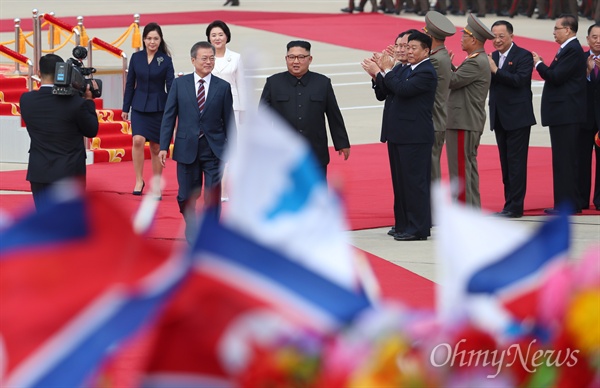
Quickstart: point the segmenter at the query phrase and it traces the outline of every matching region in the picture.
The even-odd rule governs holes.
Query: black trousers
[[[578,180],[577,185],[578,189],[579,207],[583,209],[589,208],[592,183],[592,154],[595,154],[595,180],[593,196],[593,202],[594,206],[600,206],[600,148],[595,145],[594,139],[598,130],[596,126],[592,126],[588,128],[582,127],[579,131],[577,150],[577,164]]]
[[[577,192],[577,151],[579,124],[567,124],[563,125],[549,126],[552,154],[553,194],[554,206],[555,208],[565,203],[572,207],[573,210],[580,210]]]
[[[394,196],[394,212],[396,233],[405,233],[421,237],[430,236],[431,220],[431,200],[430,196],[431,178],[431,156],[432,144],[396,144],[388,142],[388,151],[390,158]]]
[[[524,209],[524,199],[526,194],[528,153],[531,127],[526,127],[508,131],[503,128],[498,119],[494,127],[494,132],[497,142],[501,167],[505,202],[503,210],[515,213],[522,214]]]

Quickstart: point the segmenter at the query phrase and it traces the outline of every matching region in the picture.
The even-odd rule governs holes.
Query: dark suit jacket
[[[567,44],[553,60],[549,67],[542,62],[536,68],[541,77],[545,80],[541,103],[542,126],[551,126],[583,123],[587,116],[586,101],[586,57],[578,40],[574,39]]]
[[[498,118],[502,124],[504,130],[513,130],[531,126],[536,124],[533,110],[531,84],[533,65],[533,59],[531,53],[513,43],[502,69],[498,69],[496,74],[492,74],[489,97],[490,126],[492,131]],[[492,52],[492,58],[497,66],[499,63],[499,51]]]
[[[20,99],[21,114],[31,140],[29,152],[29,161],[26,179],[31,182],[46,183],[53,183],[63,178],[77,176],[83,176],[86,172],[86,153],[84,145],[84,136],[91,137],[97,136],[99,125],[94,102],[78,96],[60,96],[52,94],[52,87],[43,86],[37,91],[25,92]]]
[[[430,60],[426,60],[418,65],[413,72],[409,67],[396,72],[392,69],[384,78],[385,85],[393,94],[393,98],[390,103],[382,125],[383,131],[382,138],[389,142],[399,144],[433,144],[434,138],[434,130],[432,113],[437,83],[437,74]]]
[[[129,112],[131,108],[143,112],[159,112],[164,110],[167,98],[167,94],[171,86],[174,79],[174,69],[171,57],[160,51],[156,52],[150,64],[147,63],[147,52],[144,50],[133,54],[130,60],[127,76],[124,96],[123,107],[123,112]]]
[[[385,116],[390,115],[389,111],[390,109],[391,103],[394,97],[392,91],[387,88],[385,84],[384,77],[381,73],[378,73],[375,79],[376,80],[372,80],[372,86],[375,92],[376,99],[380,101],[384,101],[384,106],[382,122],[382,128],[380,137],[380,141],[383,143],[387,142],[386,128],[383,124],[391,119]],[[403,66],[405,65],[398,64],[390,71],[397,76],[402,72],[406,70],[410,65]]]
[[[287,71],[268,77],[262,92],[259,105],[263,107],[268,106],[274,110],[297,131],[307,138],[321,165],[326,166],[330,161],[325,121],[325,115],[329,125],[331,137],[336,150],[351,147],[343,119],[329,78],[323,75],[309,71],[299,80]]]
[[[590,81],[586,81],[587,91],[587,119],[584,127],[589,129],[594,126],[594,121],[596,126],[596,130],[600,130],[600,74],[597,78],[592,70],[590,74]],[[586,60],[590,54],[590,50],[584,53]]]
[[[225,150],[227,143],[236,137],[236,127],[233,109],[233,99],[230,84],[212,74],[209,86],[204,109],[201,114],[196,99],[197,90],[194,81],[194,73],[175,78],[169,93],[161,125],[160,142],[160,150],[168,150],[177,121],[177,131],[174,144],[173,159],[179,163],[190,164],[197,158],[199,135],[202,130],[213,152],[220,160],[225,160]]]

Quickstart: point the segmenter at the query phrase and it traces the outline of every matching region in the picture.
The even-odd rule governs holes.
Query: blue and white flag
[[[339,198],[329,190],[324,176],[306,140],[269,110],[259,110],[257,115],[246,120],[248,124],[238,133],[238,146],[230,150],[230,157],[228,181],[230,198],[229,210],[224,214],[224,222],[232,228],[302,264],[344,287],[356,290],[361,288],[355,260],[345,233],[347,229],[343,209]]]
[[[525,301],[524,296],[537,287],[550,266],[566,258],[568,252],[570,236],[567,215],[550,218],[537,229],[528,228],[520,223],[491,216],[477,209],[472,209],[451,201],[443,188],[437,186],[434,192],[434,219],[438,229],[436,236],[436,246],[439,269],[437,300],[439,317],[443,322],[457,322],[466,318],[478,321],[494,330],[504,330],[518,318],[507,306],[519,298],[521,302]]]

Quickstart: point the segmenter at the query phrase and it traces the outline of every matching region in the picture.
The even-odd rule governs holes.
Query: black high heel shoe
[[[141,190],[137,191],[134,190],[132,193],[134,196],[141,196],[145,187],[145,181],[143,181],[143,184]]]

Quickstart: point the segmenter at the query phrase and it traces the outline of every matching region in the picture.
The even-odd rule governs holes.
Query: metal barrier
[[[33,90],[33,75],[32,73],[33,69],[32,62],[29,58],[3,45],[0,45],[0,53],[7,56],[12,59],[17,63],[27,65],[28,67],[28,75],[27,86],[29,90]]]
[[[139,30],[140,14],[133,14],[134,21],[122,35],[114,43],[109,43],[96,37],[88,41],[85,30],[82,16],[77,17],[77,26],[67,23],[54,16],[54,12],[40,14],[38,9],[32,9],[33,29],[31,34],[24,35],[21,29],[21,19],[14,19],[15,27],[14,53],[24,55],[26,43],[33,48],[33,57],[29,73],[30,82],[32,86],[31,77],[39,72],[39,61],[43,52],[54,52],[60,49],[74,37],[74,44],[88,47],[87,67],[93,67],[93,48],[102,49],[122,59],[122,93],[126,85],[127,57],[123,50],[118,48],[128,37],[133,32],[132,47],[138,52],[142,46],[141,36]],[[42,28],[48,24],[49,44],[50,50],[42,50]],[[54,47],[55,43],[54,38],[60,39],[61,29],[72,33],[63,44],[57,48]],[[20,66],[28,64],[9,55],[15,62],[15,74],[22,74]],[[26,39],[32,35],[32,43]],[[5,47],[10,42],[3,42]]]

